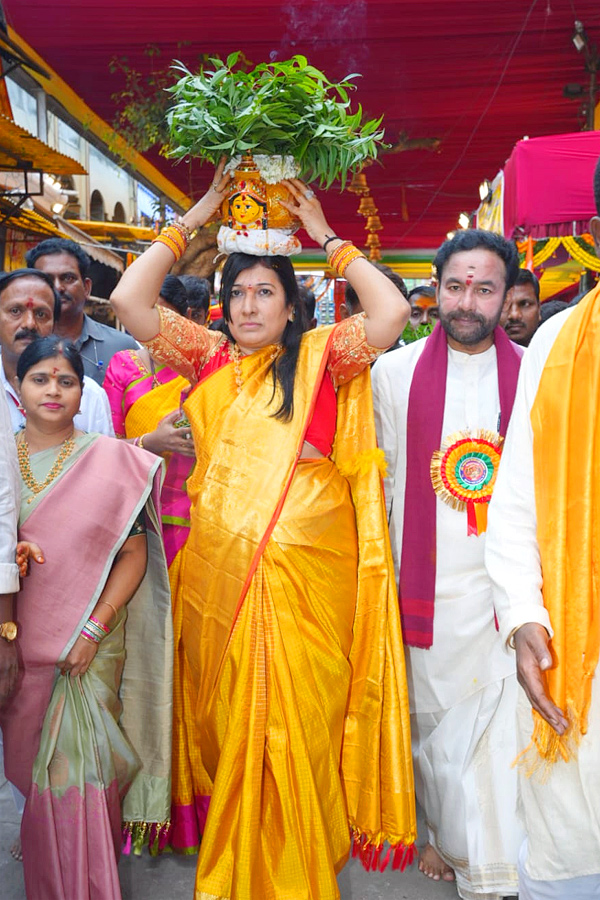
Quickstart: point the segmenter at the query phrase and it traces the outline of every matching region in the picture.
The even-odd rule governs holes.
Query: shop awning
[[[50,237],[63,236],[54,222],[34,211],[17,206],[5,200],[0,200],[0,226],[46,238]]]
[[[150,242],[156,237],[156,233],[153,228],[136,226],[130,225],[126,223],[108,222],[93,220],[77,220],[77,227],[86,234],[93,237],[97,240],[102,242],[115,240],[120,241],[133,242],[137,241]]]
[[[55,175],[61,175],[88,174],[79,162],[64,154],[58,152],[4,115],[0,114],[0,170],[9,170],[27,168],[41,169]]]
[[[80,228],[81,223],[80,220],[75,220],[77,224],[73,221],[64,219],[59,216],[54,217],[59,230],[60,237],[65,236],[81,244],[90,257],[95,260],[116,270],[121,273],[125,270],[125,264],[119,255],[101,245]]]

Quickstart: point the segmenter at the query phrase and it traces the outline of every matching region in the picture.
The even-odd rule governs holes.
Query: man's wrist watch
[[[17,636],[17,626],[13,621],[10,621],[0,624],[0,638],[2,638],[8,642],[11,642],[15,640]]]

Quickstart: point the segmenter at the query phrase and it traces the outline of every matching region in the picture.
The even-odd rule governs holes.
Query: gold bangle
[[[361,251],[357,250],[352,254],[351,253],[350,258],[346,258],[340,265],[338,271],[340,272],[340,276],[344,277],[347,269],[349,265],[360,258],[364,258],[364,255]]]
[[[338,246],[334,248],[328,256],[328,261],[333,268],[337,259],[345,250],[354,246],[350,241],[342,241]]]
[[[175,256],[176,260],[179,260],[187,248],[189,241],[188,231],[186,227],[179,224],[167,226],[161,230],[160,234],[154,239],[152,243],[158,242],[163,244],[168,247]]]
[[[114,605],[107,601],[99,600],[98,602],[99,604],[108,605],[113,611],[115,617],[119,616],[118,615],[118,611],[116,607]]]
[[[179,229],[183,236],[188,244],[192,237],[192,231],[183,221],[179,220],[172,223],[172,227]]]
[[[147,436],[147,433],[138,438],[137,446],[142,449],[144,449],[143,443],[143,439]]]
[[[167,235],[161,235],[156,238],[152,241],[152,244],[156,243],[160,243],[167,247],[173,254],[177,262],[183,254],[181,250],[177,244]]]

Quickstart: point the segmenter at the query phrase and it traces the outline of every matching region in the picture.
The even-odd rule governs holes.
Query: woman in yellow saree
[[[385,866],[391,853],[382,854],[385,840],[393,847],[395,866],[412,859],[415,819],[404,663],[370,400],[369,363],[394,341],[408,317],[408,307],[397,289],[358,253],[347,267],[366,314],[303,335],[302,310],[291,264],[283,257],[230,256],[223,272],[222,296],[226,333],[197,329],[155,305],[161,280],[174,258],[168,242],[157,241],[126,273],[111,299],[120,318],[150,352],[195,384],[184,406],[192,427],[198,462],[188,485],[191,502],[191,529],[183,574],[183,644],[192,674],[195,717],[203,764],[212,783],[212,797],[198,862],[196,900],[271,898],[334,900],[339,897],[336,876],[348,858],[352,837],[367,867]],[[298,180],[287,183],[295,199],[294,208],[312,239],[344,249],[328,226],[318,201]],[[218,207],[228,180],[219,169],[210,192],[182,219],[191,229],[205,223]]]

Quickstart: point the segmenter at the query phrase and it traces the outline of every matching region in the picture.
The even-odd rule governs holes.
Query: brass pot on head
[[[300,220],[279,203],[279,200],[291,201],[291,195],[283,183],[269,184],[265,182],[251,154],[245,154],[234,172],[230,186],[221,208],[223,224],[239,233],[244,233],[250,230],[278,229],[293,234],[300,228]]]

